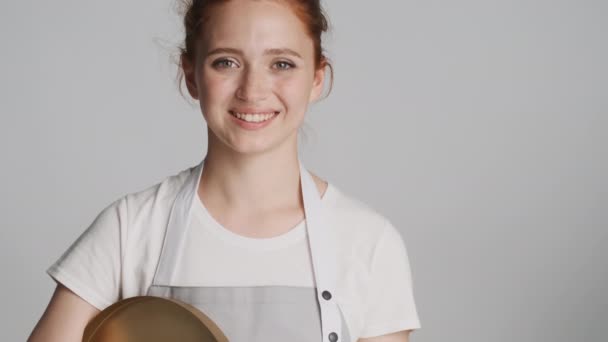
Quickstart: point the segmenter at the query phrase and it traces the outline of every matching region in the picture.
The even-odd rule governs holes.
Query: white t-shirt
[[[154,275],[159,258],[173,200],[186,180],[188,170],[184,170],[146,189],[123,196],[105,207],[85,231],[47,271],[50,276],[100,310],[121,299],[146,294]],[[387,219],[363,203],[347,195],[330,183],[321,201],[327,209],[328,228],[335,229],[338,237],[336,252],[339,273],[335,295],[353,339],[376,336],[403,330],[421,328],[413,295],[413,285],[407,252],[400,234]],[[306,236],[305,220],[301,222],[286,233],[272,238],[260,239],[241,236],[222,227],[210,214],[196,195],[188,239],[183,251],[182,263],[177,265],[176,280],[180,286],[295,286],[314,287],[312,268]]]

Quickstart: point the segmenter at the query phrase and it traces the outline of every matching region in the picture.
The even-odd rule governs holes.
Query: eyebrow
[[[302,59],[301,55],[295,51],[291,49],[287,48],[273,48],[264,50],[264,55],[281,55],[285,54],[294,56]],[[242,55],[244,54],[241,50],[232,48],[216,48],[207,52],[206,57],[214,54],[225,53],[230,53]]]

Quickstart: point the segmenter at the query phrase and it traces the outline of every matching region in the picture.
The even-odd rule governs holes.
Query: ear
[[[198,91],[196,83],[196,79],[195,66],[193,62],[188,58],[183,55],[182,54],[181,58],[181,64],[184,74],[185,82],[190,95],[195,99],[198,100]]]
[[[326,70],[326,67],[322,66],[314,72],[313,87],[312,85],[311,93],[309,98],[309,102],[313,102],[319,99],[324,87],[324,82]]]

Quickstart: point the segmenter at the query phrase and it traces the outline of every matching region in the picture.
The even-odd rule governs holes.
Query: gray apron
[[[176,265],[180,263],[181,253],[190,225],[190,213],[198,188],[205,159],[192,169],[185,183],[179,192],[171,210],[160,257],[152,283],[147,294],[153,296],[173,298],[191,304],[209,316],[220,328],[231,342],[308,342],[312,341],[333,342],[349,342],[350,338],[344,318],[335,297],[336,275],[336,258],[333,252],[334,247],[333,236],[325,225],[320,197],[312,177],[299,160],[300,176],[309,246],[312,262],[315,287],[273,286],[238,287],[208,287],[180,286],[174,282]]]

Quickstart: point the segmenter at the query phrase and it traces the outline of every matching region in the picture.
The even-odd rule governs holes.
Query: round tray
[[[122,300],[115,303],[103,310],[88,323],[83,334],[83,342],[168,342],[172,341],[189,342],[227,342],[228,340],[216,324],[207,316],[193,306],[173,299],[150,296],[139,296]]]

